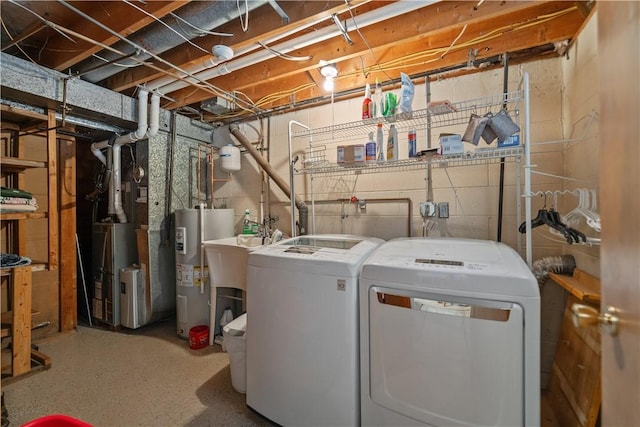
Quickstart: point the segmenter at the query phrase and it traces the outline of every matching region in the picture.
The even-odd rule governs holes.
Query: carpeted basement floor
[[[269,422],[245,406],[245,396],[232,389],[228,354],[217,345],[191,351],[187,341],[175,335],[175,319],[124,332],[112,332],[80,325],[76,332],[55,337],[39,344],[39,350],[52,358],[51,369],[39,371],[2,387],[11,427],[51,414],[65,414],[82,420],[98,427],[152,426],[157,427],[198,426],[271,426]]]

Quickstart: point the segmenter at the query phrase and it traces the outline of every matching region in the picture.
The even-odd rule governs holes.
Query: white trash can
[[[246,393],[246,328],[247,318],[245,313],[230,322],[223,327],[223,348],[227,351],[229,355],[232,386],[237,392]]]

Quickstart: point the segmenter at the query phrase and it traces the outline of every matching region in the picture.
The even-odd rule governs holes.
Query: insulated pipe
[[[427,1],[399,1],[363,14],[347,21],[346,28],[361,28],[378,23],[384,20],[417,10],[435,2],[435,0]],[[270,47],[274,50],[284,54],[342,35],[341,30],[334,25],[331,25]],[[212,69],[203,70],[194,75],[199,79],[204,80],[212,79],[272,58],[273,54],[267,50],[262,50],[252,54],[229,61]],[[160,87],[160,92],[166,94],[188,86],[191,79],[189,78]],[[152,82],[150,87],[155,87]]]
[[[242,145],[276,184],[295,204],[299,212],[299,223],[302,235],[307,233],[308,213],[308,207],[302,200],[295,196],[293,196],[289,187],[286,183],[277,173],[267,161],[262,157],[258,151],[244,135],[240,130],[238,124],[231,124],[229,127],[230,132]],[[293,219],[295,213],[292,209],[291,215]],[[292,235],[295,231],[295,226],[291,231]]]

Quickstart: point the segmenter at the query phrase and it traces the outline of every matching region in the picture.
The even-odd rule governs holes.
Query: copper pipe
[[[407,202],[407,237],[411,237],[411,223],[413,206],[411,198],[372,198],[370,199],[362,199],[368,203],[372,202],[373,203],[398,202]],[[314,204],[320,204],[346,203],[351,203],[351,199],[342,198],[338,199],[314,200]],[[309,200],[307,203],[311,203]]]

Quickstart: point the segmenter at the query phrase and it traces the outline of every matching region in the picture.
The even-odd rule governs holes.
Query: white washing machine
[[[514,250],[504,244],[481,240],[434,238],[404,238],[389,241],[378,248],[363,264],[360,279],[361,421],[363,426],[379,425],[482,426],[538,426],[540,422],[540,300],[538,284],[526,264]]]
[[[384,240],[348,235],[312,235],[294,238],[258,249],[249,254],[247,278],[247,405],[270,420],[284,426],[353,426],[359,424],[358,279],[361,264]]]

